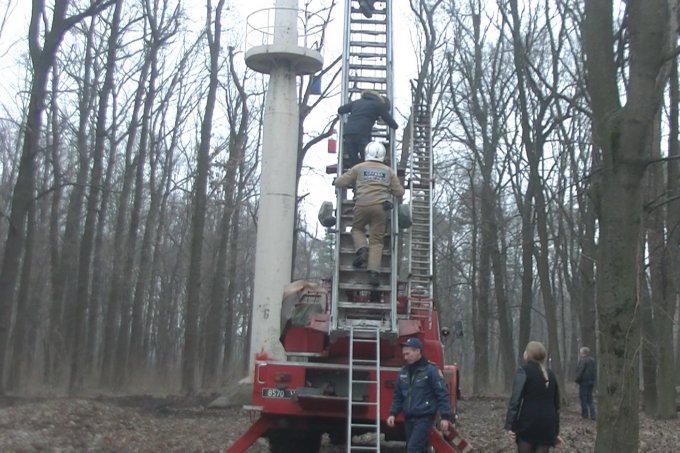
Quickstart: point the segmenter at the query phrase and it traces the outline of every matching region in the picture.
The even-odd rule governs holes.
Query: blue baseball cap
[[[402,348],[403,347],[410,347],[422,350],[423,346],[421,341],[417,338],[412,337],[401,343]]]

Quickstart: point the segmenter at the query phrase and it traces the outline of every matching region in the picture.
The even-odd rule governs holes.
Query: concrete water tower
[[[305,32],[310,29],[318,30],[318,26],[310,27],[310,20],[314,16],[298,9],[298,0],[276,0],[275,7],[257,11],[248,16],[247,25],[245,63],[254,70],[269,75],[269,82],[266,95],[263,128],[261,175],[261,191],[258,213],[258,222],[249,368],[249,373],[253,373],[255,358],[259,353],[275,359],[284,359],[284,351],[279,341],[280,329],[280,309],[284,286],[290,282],[292,270],[293,239],[295,214],[296,170],[299,123],[298,101],[296,95],[297,75],[312,74],[322,69],[323,59],[318,50],[308,47],[307,43],[313,39]]]

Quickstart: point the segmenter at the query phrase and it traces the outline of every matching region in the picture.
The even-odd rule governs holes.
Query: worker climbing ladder
[[[356,268],[352,265],[355,255],[351,232],[354,203],[351,190],[338,190],[336,205],[336,233],[335,266],[332,293],[333,300],[337,301],[332,308],[332,335],[342,334],[353,326],[376,327],[382,332],[393,333],[397,332],[396,307],[397,266],[396,243],[396,216],[391,215],[388,223],[379,274],[379,285],[371,286],[366,269]],[[391,1],[375,0],[371,18],[366,18],[357,0],[348,0],[345,4],[344,38],[341,94],[343,102],[358,99],[364,90],[371,90],[391,100],[393,91],[392,74]],[[389,164],[395,169],[394,132],[387,125],[377,122],[372,133],[373,139],[381,141],[387,145]],[[341,144],[337,169],[340,175],[343,170],[343,150]],[[340,135],[343,127],[341,123]]]
[[[409,286],[408,290],[409,298],[408,314],[413,318],[430,319],[433,306],[432,291],[433,287],[432,216],[433,169],[432,158],[432,137],[430,104],[425,94],[426,90],[419,90],[413,86],[412,91],[413,104],[411,119],[411,137],[409,167],[409,187],[411,195],[411,226],[409,230]]]

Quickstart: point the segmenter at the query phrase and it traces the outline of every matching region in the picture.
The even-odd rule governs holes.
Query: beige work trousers
[[[351,232],[354,244],[355,250],[359,249],[366,246],[366,228],[368,225],[369,233],[368,246],[369,250],[367,270],[372,271],[379,271],[380,267],[383,247],[383,239],[385,234],[387,214],[382,203],[371,205],[354,207],[353,220]]]

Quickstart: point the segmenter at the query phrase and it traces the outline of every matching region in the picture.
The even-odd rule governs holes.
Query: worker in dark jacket
[[[351,233],[356,253],[356,257],[353,262],[353,267],[362,268],[366,262],[371,286],[379,286],[379,275],[388,210],[393,196],[400,197],[404,194],[405,190],[401,185],[395,172],[383,162],[386,152],[385,146],[378,142],[371,142],[366,148],[366,161],[353,167],[334,181],[335,186],[339,188],[354,187],[354,207]],[[366,229],[367,225],[369,229],[368,247],[366,243]]]
[[[523,357],[526,363],[518,369],[513,382],[512,393],[508,406],[506,417],[505,428],[511,440],[516,441],[518,453],[547,453],[552,446],[560,448],[565,445],[559,435],[559,411],[560,407],[558,383],[554,372],[546,367],[547,351],[541,342],[532,341],[527,344]]]
[[[374,6],[375,0],[359,0],[360,9],[366,18],[371,18],[374,10]]]
[[[389,101],[378,93],[367,89],[362,94],[360,99],[345,104],[338,108],[338,114],[350,114],[343,128],[343,168],[346,170],[364,160],[364,149],[371,142],[373,126],[379,117],[390,127],[397,130],[398,125],[389,112]]]
[[[418,338],[410,338],[401,344],[403,356],[406,364],[400,371],[399,378],[396,383],[391,408],[386,422],[388,426],[395,427],[395,417],[403,412],[405,419],[407,453],[426,453],[428,435],[431,430],[437,411],[441,418],[441,431],[448,432],[451,426],[452,411],[449,401],[449,397],[441,370],[434,364],[429,362],[422,354],[423,345]]]
[[[587,346],[580,348],[580,356],[577,364],[575,381],[579,386],[579,395],[581,406],[581,412],[582,418],[596,420],[595,408],[593,400],[593,391],[596,379],[596,365],[595,361],[590,355],[590,350]]]

